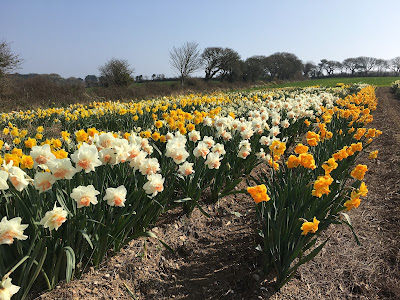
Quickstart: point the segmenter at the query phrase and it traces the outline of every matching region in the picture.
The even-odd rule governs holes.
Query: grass
[[[338,83],[350,84],[351,83],[360,83],[360,82],[380,87],[385,86],[390,86],[392,82],[399,79],[399,77],[346,77],[344,78],[340,77],[336,78],[337,77],[333,78],[315,79],[306,81],[292,82],[282,84],[272,85],[268,87],[270,88],[293,87],[305,87],[318,85],[323,86],[330,87],[334,87]]]

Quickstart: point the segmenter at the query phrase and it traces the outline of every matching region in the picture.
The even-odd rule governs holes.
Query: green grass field
[[[380,87],[383,86],[390,86],[392,82],[400,79],[399,77],[348,77],[344,78],[331,78],[317,79],[305,81],[293,82],[283,84],[273,85],[269,86],[272,88],[291,87],[305,87],[319,85],[321,86],[332,87],[336,86],[337,83],[342,83],[346,84],[353,83],[364,83]]]

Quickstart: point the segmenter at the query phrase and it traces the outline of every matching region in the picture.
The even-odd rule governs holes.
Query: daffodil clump
[[[256,208],[260,224],[261,249],[265,258],[265,272],[274,271],[277,278],[277,286],[281,287],[294,275],[298,267],[318,254],[327,241],[316,247],[315,244],[319,234],[331,224],[346,224],[353,230],[346,212],[359,207],[369,190],[363,179],[369,167],[359,164],[354,167],[357,156],[371,145],[372,140],[382,133],[378,129],[364,127],[373,120],[371,112],[376,109],[377,101],[373,87],[365,87],[357,93],[335,101],[335,105],[321,107],[319,115],[305,120],[307,128],[303,137],[297,137],[302,141],[292,147],[294,153],[284,154],[286,147],[275,141],[270,146],[267,163],[272,168],[259,174],[254,180],[257,186],[247,188],[256,203]],[[266,186],[268,202],[259,200],[255,191],[260,186]],[[370,151],[368,157],[375,160],[379,151]]]

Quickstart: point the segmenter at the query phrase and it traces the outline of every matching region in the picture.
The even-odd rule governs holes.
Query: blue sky
[[[98,67],[113,57],[127,60],[135,70],[134,75],[164,74],[169,77],[175,75],[169,64],[169,52],[173,46],[178,47],[187,41],[196,41],[202,50],[206,47],[214,46],[229,47],[237,51],[243,59],[256,55],[269,55],[279,51],[295,53],[301,60],[318,62],[322,58],[341,61],[347,57],[368,56],[390,59],[400,55],[400,44],[398,16],[400,1],[394,0],[338,0],[334,1],[314,0],[284,0],[280,1],[242,0],[163,1],[159,0],[138,1],[70,0],[66,1],[22,0],[1,0],[0,5],[0,38],[12,43],[12,50],[24,60],[20,73],[57,73],[64,77],[84,77],[89,74],[98,75]],[[198,72],[199,77],[205,72]]]

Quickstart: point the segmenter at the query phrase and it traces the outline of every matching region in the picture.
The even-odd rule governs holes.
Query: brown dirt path
[[[260,270],[260,258],[255,248],[256,244],[254,232],[255,214],[250,197],[237,195],[223,199],[218,207],[211,205],[205,207],[212,218],[205,217],[198,211],[189,219],[175,211],[167,214],[152,231],[174,249],[176,253],[170,253],[154,238],[143,239],[134,241],[97,270],[91,270],[80,279],[68,284],[62,283],[52,292],[43,295],[38,299],[136,299],[201,299],[400,299],[400,236],[400,104],[389,92],[389,88],[377,88],[377,95],[379,99],[378,108],[374,113],[374,122],[370,125],[384,132],[368,150],[379,150],[377,162],[368,161],[366,157],[362,157],[359,163],[366,163],[370,167],[365,179],[370,192],[359,208],[349,213],[362,245],[357,247],[350,231],[342,226],[331,227],[324,235],[331,238],[317,259],[299,268],[299,274],[279,292],[273,292]],[[129,289],[135,296],[131,296]]]

